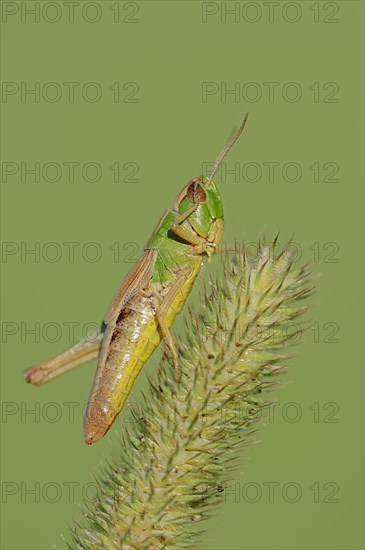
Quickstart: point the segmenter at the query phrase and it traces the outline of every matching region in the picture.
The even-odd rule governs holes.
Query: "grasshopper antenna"
[[[238,129],[234,128],[233,132],[216,159],[214,165],[213,169],[206,182],[206,186],[210,183],[217,171],[221,163],[229,151],[237,140],[241,134],[246,124],[248,117],[249,113],[246,113],[242,123]]]

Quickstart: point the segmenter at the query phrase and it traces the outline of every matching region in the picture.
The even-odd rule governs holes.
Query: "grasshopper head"
[[[211,219],[223,218],[223,211],[221,198],[216,186],[212,180],[208,180],[207,176],[200,176],[194,178],[187,183],[177,197],[174,204],[175,211],[182,214],[194,205],[198,205],[197,210],[206,210],[206,214],[209,212]],[[189,218],[189,222],[194,218],[193,214]]]
[[[223,235],[224,222],[223,221],[223,210],[221,198],[215,185],[212,180],[224,158],[241,134],[247,122],[248,114],[247,112],[240,126],[240,127],[233,132],[216,159],[213,169],[209,177],[202,176],[194,178],[184,187],[176,199],[174,205],[174,209],[177,214],[186,214],[186,220],[180,218],[186,230],[191,232],[191,242],[198,241],[199,243],[194,248],[199,253],[205,253],[210,257],[217,249],[219,243]]]
[[[218,191],[213,181],[204,176],[192,178],[179,194],[174,203],[174,209],[177,213],[182,214],[195,207],[184,223],[196,236],[205,241],[204,251],[209,256],[216,251],[218,245],[222,237],[224,224],[223,219],[223,211],[222,202]]]

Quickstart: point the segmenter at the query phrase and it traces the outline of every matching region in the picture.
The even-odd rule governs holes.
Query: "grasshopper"
[[[84,418],[84,436],[87,444],[95,443],[105,435],[120,412],[140,371],[163,339],[172,357],[176,383],[181,381],[181,373],[178,350],[169,329],[181,310],[201,268],[203,259],[210,261],[211,257],[217,250],[223,235],[224,221],[222,202],[213,178],[224,158],[244,129],[248,116],[247,112],[240,127],[235,130],[217,157],[210,176],[195,177],[186,184],[178,195],[171,210],[166,209],[162,214],[146,245],[142,256],[125,277],[105,315],[101,329],[53,358],[26,369],[24,373],[25,380],[35,385],[41,385],[72,369],[98,357],[98,363]]]

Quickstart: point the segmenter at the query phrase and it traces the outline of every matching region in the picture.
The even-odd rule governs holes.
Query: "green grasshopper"
[[[91,444],[101,439],[109,429],[122,408],[141,369],[163,338],[173,358],[175,379],[178,383],[181,378],[178,350],[169,329],[182,308],[201,268],[203,257],[209,260],[217,250],[223,235],[224,223],[222,202],[218,191],[212,180],[222,161],[242,132],[248,117],[247,112],[240,127],[234,131],[217,158],[210,176],[195,177],[185,185],[177,197],[172,210],[165,209],[146,245],[142,256],[123,280],[105,316],[101,329],[53,358],[25,370],[24,375],[26,381],[38,386],[48,382],[61,374],[98,357],[98,364],[84,419],[84,432],[86,444]]]

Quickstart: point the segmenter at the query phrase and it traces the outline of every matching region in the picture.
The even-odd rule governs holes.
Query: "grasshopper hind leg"
[[[175,343],[170,331],[167,326],[165,322],[162,314],[158,312],[156,316],[159,326],[163,335],[164,340],[171,353],[174,365],[174,372],[175,380],[178,384],[181,380],[181,368],[179,358],[179,354]]]
[[[164,297],[162,301],[157,308],[156,317],[157,322],[162,334],[163,339],[171,354],[173,359],[175,380],[178,384],[181,380],[181,366],[180,364],[178,348],[165,320],[167,314],[181,288],[186,281],[191,271],[190,266],[184,265],[181,270],[176,276],[175,280],[168,292]]]
[[[49,382],[62,374],[98,357],[100,351],[102,338],[104,331],[103,325],[102,328],[93,332],[90,336],[82,340],[64,351],[49,359],[43,362],[27,368],[24,372],[24,377],[27,382],[37,386],[42,385]]]

